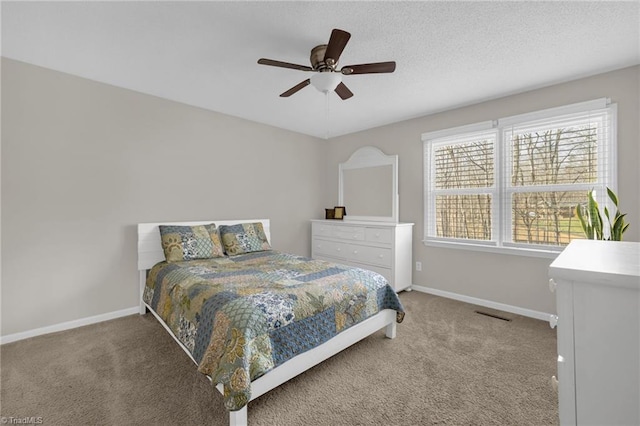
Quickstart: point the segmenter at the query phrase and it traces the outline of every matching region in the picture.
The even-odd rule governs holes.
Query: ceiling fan
[[[314,73],[310,78],[305,80],[281,94],[280,97],[289,97],[310,84],[322,92],[335,91],[341,99],[346,100],[354,95],[342,81],[342,75],[348,75],[382,73],[390,73],[394,72],[396,65],[395,61],[364,64],[350,65],[337,69],[338,60],[351,36],[348,32],[338,29],[333,29],[328,44],[318,45],[311,50],[310,58],[311,66],[301,65],[263,58],[258,60],[258,64],[294,69]]]

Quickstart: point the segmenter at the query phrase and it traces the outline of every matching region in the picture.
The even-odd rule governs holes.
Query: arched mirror
[[[381,221],[397,223],[399,218],[398,205],[398,174],[397,170],[398,160],[398,155],[386,155],[376,147],[366,146],[355,151],[347,161],[339,164],[339,205],[346,207],[347,214],[343,220]]]

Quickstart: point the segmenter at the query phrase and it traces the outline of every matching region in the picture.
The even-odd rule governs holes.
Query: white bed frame
[[[251,383],[251,400],[253,400],[359,341],[381,329],[386,327],[386,337],[393,339],[396,335],[396,311],[386,308],[374,316],[349,328],[321,345],[313,349],[296,356],[265,374]],[[142,299],[146,280],[147,271],[157,263],[165,259],[161,244],[159,225],[199,225],[213,223],[217,226],[253,222],[261,222],[268,240],[271,241],[270,234],[270,219],[243,219],[238,220],[179,222],[144,223],[138,224],[138,261],[140,296],[140,315],[146,314],[147,308],[158,320],[190,358],[197,364],[191,354],[154,310],[149,307]],[[240,410],[229,412],[230,426],[247,426],[247,405]],[[223,394],[223,384],[216,384],[216,388]]]

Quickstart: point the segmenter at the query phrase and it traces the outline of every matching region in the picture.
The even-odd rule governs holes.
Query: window
[[[615,107],[604,99],[425,134],[423,138],[425,159],[424,187],[425,191],[425,243],[429,245],[441,245],[470,248],[483,247],[488,250],[545,254],[558,252],[574,238],[583,238],[582,228],[574,213],[575,206],[586,201],[587,192],[593,190],[600,204],[606,203],[606,186],[615,190]]]

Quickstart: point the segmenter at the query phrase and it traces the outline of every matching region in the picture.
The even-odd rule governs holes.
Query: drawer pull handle
[[[335,249],[339,252],[341,251],[341,248],[339,248]]]
[[[381,259],[385,256],[381,254],[377,257],[379,257]]]
[[[554,293],[556,289],[557,285],[553,279],[549,279],[549,288],[550,292]]]
[[[353,254],[358,254],[358,252],[359,251],[355,250],[354,249]]]

